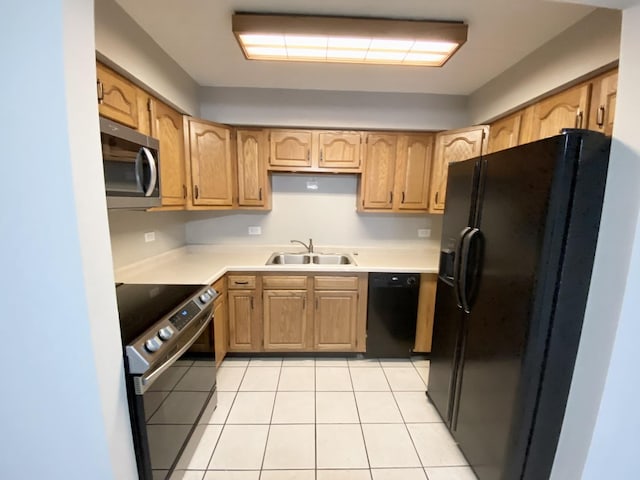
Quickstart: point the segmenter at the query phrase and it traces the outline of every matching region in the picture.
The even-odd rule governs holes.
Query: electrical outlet
[[[249,226],[248,229],[248,234],[251,235],[260,235],[262,234],[261,227],[259,226]]]
[[[429,238],[431,235],[431,229],[418,229],[418,237],[421,238]]]
[[[153,232],[147,232],[144,234],[144,238],[146,243],[153,242],[155,241],[155,232],[151,231]]]
[[[315,180],[311,180],[306,182],[306,188],[307,190],[316,191],[319,189],[318,184],[319,183]]]

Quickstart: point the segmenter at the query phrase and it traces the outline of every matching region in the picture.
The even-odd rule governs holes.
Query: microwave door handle
[[[148,162],[151,174],[151,177],[148,185],[145,191],[145,197],[151,196],[156,186],[157,180],[157,171],[156,162],[150,150],[146,147],[141,147],[141,151],[144,152],[145,157]]]
[[[139,150],[136,156],[134,164],[135,177],[136,181],[137,191],[144,191],[143,184],[142,158],[142,150]]]

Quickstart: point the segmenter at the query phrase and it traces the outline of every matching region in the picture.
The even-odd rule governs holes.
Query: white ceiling
[[[245,87],[451,94],[469,94],[592,11],[592,7],[536,0],[243,0],[116,0],[135,21],[201,86]],[[271,62],[249,61],[245,59],[231,31],[231,16],[234,11],[277,13],[364,16],[413,19],[462,20],[469,24],[468,41],[443,68]]]

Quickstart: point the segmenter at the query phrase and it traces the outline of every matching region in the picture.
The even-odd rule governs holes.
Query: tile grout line
[[[262,478],[262,474],[266,457],[266,452],[268,447],[268,443],[271,431],[271,427],[273,418],[273,414],[275,409],[275,405],[278,389],[279,384],[282,373],[282,369],[283,361],[281,360],[274,394],[274,398],[271,410],[271,413],[269,421],[267,435],[264,448],[259,474],[259,478]]]
[[[317,363],[314,357],[313,368],[313,383],[314,387],[313,398],[314,432],[314,480],[318,480],[318,451],[317,428],[317,410],[316,387],[316,380],[317,376],[316,373],[316,369]]]
[[[421,458],[410,431],[408,427],[401,409],[398,403],[395,395],[395,391],[392,389],[390,384],[389,384],[392,394],[394,400],[403,420],[403,424],[411,442],[413,446],[414,451],[417,456],[418,461],[425,476],[426,480],[428,480],[424,465]],[[383,367],[383,372],[389,383],[389,381],[385,371]],[[418,374],[416,370],[416,374]]]
[[[224,431],[227,424],[228,419],[234,404],[236,400],[239,389],[248,368],[248,364],[243,368],[245,369],[239,383],[237,388],[234,393],[233,399],[230,406],[221,428],[220,432],[212,450],[205,472],[209,469],[216,449],[222,437]],[[217,388],[217,378],[216,380],[216,390]],[[216,367],[216,375],[218,369]],[[216,403],[216,410],[218,407]]]
[[[348,365],[348,369],[352,390],[355,405],[358,418],[358,423],[360,427],[363,443],[364,448],[368,466],[369,478],[372,478],[371,463],[365,437],[359,410],[355,389],[353,384],[353,380],[351,374],[351,369],[352,367]]]

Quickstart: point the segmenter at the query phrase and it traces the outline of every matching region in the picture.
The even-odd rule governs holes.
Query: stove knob
[[[208,294],[213,297],[214,296],[215,296],[217,292],[212,288],[208,288],[207,291]]]
[[[212,297],[208,294],[210,293],[204,293],[199,296],[199,300],[203,303],[204,303],[208,302],[211,298]]]
[[[155,352],[160,348],[162,344],[162,340],[157,336],[154,336],[146,341],[144,345],[144,347],[147,351],[151,353]]]
[[[174,331],[170,326],[166,326],[158,331],[158,336],[159,336],[161,340],[166,341],[170,339],[173,335]]]

